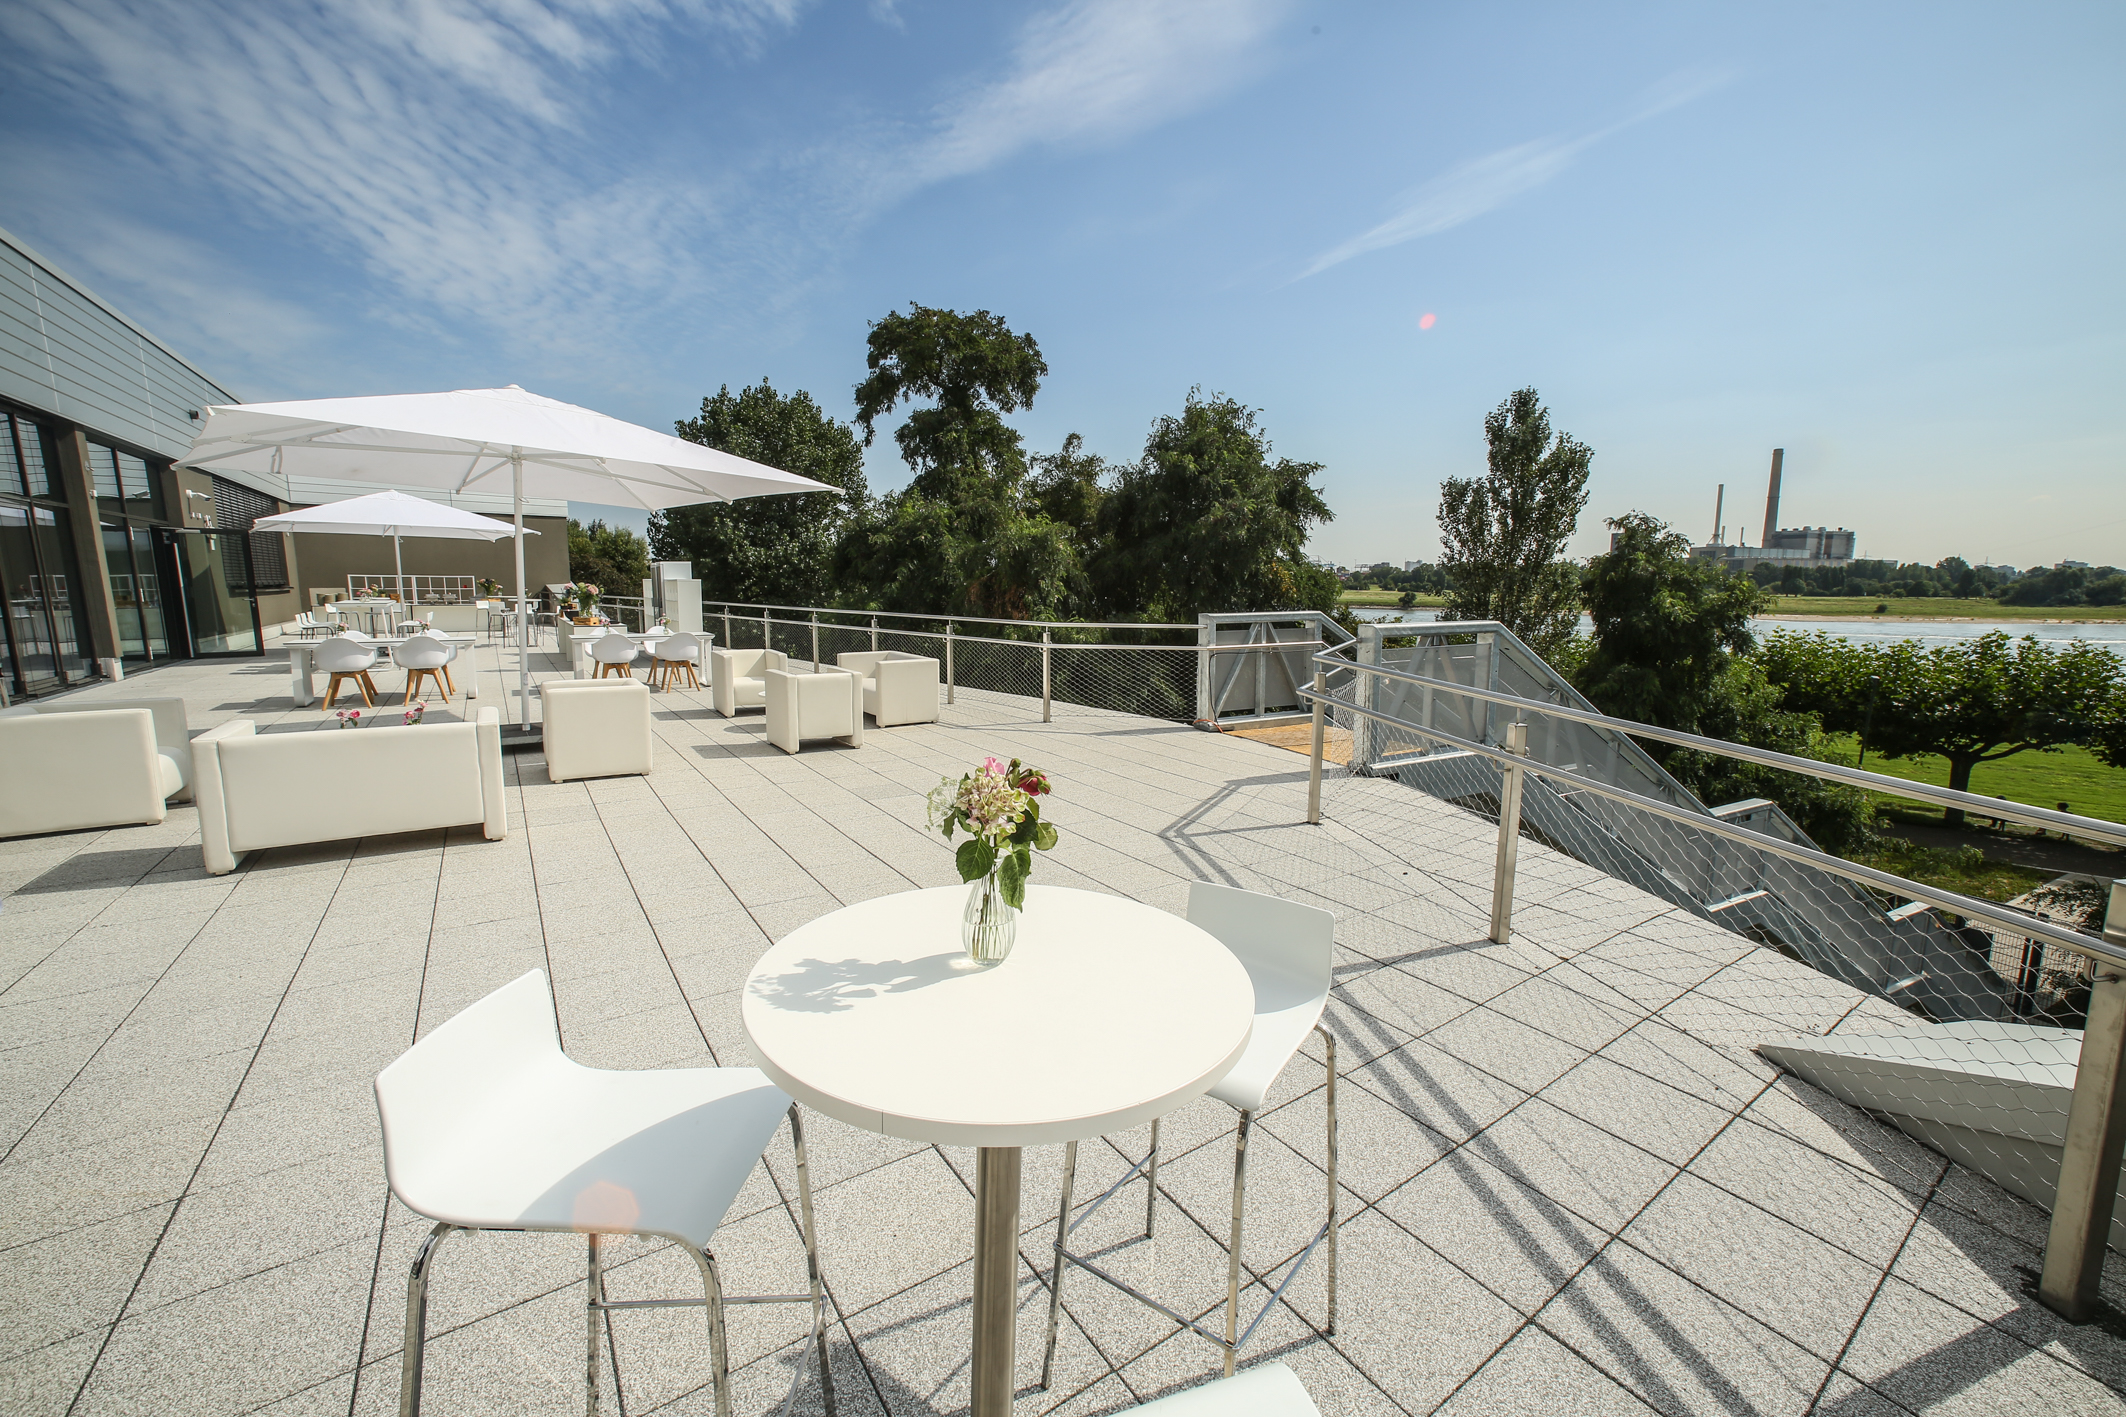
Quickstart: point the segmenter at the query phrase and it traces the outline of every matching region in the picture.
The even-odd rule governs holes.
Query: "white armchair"
[[[865,710],[879,727],[939,720],[940,665],[936,659],[895,651],[846,652],[837,656],[837,665],[859,675],[864,679],[863,705]]]
[[[507,827],[498,709],[485,708],[475,722],[324,730],[256,736],[252,720],[236,719],[192,741],[193,779],[200,816],[204,866],[209,874],[226,874],[244,851],[478,823],[489,841],[502,839]]]
[[[786,753],[797,754],[802,740],[832,737],[852,747],[862,747],[864,711],[861,676],[834,666],[823,666],[818,673],[795,673],[780,669],[765,670],[766,737]]]
[[[190,800],[192,778],[184,704],[179,698],[85,699],[70,697],[47,703],[29,703],[0,711],[0,837],[163,822],[167,802]]]
[[[615,775],[646,774],[650,771],[652,743],[650,691],[647,685],[629,676],[623,680],[550,680],[540,686],[543,745],[549,779],[554,782]]]
[[[766,705],[765,670],[786,670],[787,660],[781,652],[765,649],[710,649],[712,707],[722,716],[733,717],[740,708]]]

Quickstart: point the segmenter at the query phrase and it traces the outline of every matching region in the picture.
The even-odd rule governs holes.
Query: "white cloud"
[[[910,165],[919,181],[935,181],[982,170],[1030,146],[1109,142],[1194,109],[1252,75],[1261,59],[1260,43],[1290,8],[1289,0],[1074,0],[1027,23],[1014,47],[1010,73],[944,108],[940,128],[913,153]]]
[[[1366,253],[1444,232],[1491,211],[1560,175],[1584,150],[1625,129],[1682,105],[1728,82],[1728,73],[1679,73],[1645,93],[1627,116],[1602,128],[1571,138],[1544,138],[1494,152],[1458,166],[1406,194],[1394,215],[1317,256],[1300,274],[1301,280]]]

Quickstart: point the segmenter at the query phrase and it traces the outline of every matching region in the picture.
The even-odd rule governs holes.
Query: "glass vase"
[[[1013,948],[1019,910],[1006,903],[997,871],[993,870],[971,885],[962,920],[962,943],[971,961],[982,966],[994,965],[1007,957]]]

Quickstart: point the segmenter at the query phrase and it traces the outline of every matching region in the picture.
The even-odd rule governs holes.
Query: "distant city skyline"
[[[1503,37],[1493,8],[1267,0],[1064,0],[1006,5],[889,0],[553,0],[333,8],[145,0],[21,0],[0,10],[0,221],[249,400],[516,384],[658,428],[763,375],[849,418],[869,321],[910,302],[995,312],[1039,340],[1052,373],[1015,424],[1038,452],[1077,432],[1103,457],[1134,459],[1151,425],[1199,386],[1259,408],[1279,454],[1324,464],[1323,489],[1337,516],[1310,549],[1348,563],[1387,529],[1416,558],[1435,559],[1438,483],[1483,469],[1482,417],[1517,386],[1539,388],[1558,426],[1594,447],[1592,497],[1571,552],[1606,546],[1605,518],[1645,510],[1701,540],[1717,483],[1761,487],[1770,448],[1786,447],[1786,523],[1854,527],[1871,557],[2126,562],[2126,274],[2114,250],[2126,220],[2126,10],[2114,4],[1893,6],[1522,8]],[[889,436],[867,455],[874,490],[906,481]]]

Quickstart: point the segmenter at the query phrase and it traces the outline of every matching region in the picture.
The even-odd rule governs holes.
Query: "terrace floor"
[[[1526,841],[1512,945],[1485,940],[1494,825],[1387,781],[1331,777],[1324,826],[1304,826],[1305,762],[1270,745],[1108,713],[963,690],[943,719],[789,757],[765,744],[757,712],[726,722],[688,692],[654,699],[657,761],[650,776],[550,785],[535,752],[510,758],[510,835],[490,844],[475,829],[254,853],[229,877],[203,876],[191,807],[161,825],[0,842],[0,1242],[14,1280],[0,1315],[0,1409],[10,1413],[385,1413],[396,1409],[405,1269],[426,1225],[387,1197],[370,1079],[425,1031],[531,967],[553,976],[566,1048],[583,1063],[622,1069],[748,1063],[735,992],[770,941],[846,902],[955,880],[947,845],[922,830],[924,792],[987,754],[1022,756],[1051,770],[1062,842],[1036,877],[1182,910],[1189,880],[1213,879],[1320,903],[1336,912],[1344,1220],[1340,1331],[1326,1337],[1318,1261],[1267,1320],[1249,1357],[1283,1359],[1328,1414],[2085,1412],[2126,1411],[2126,1342],[2101,1326],[2067,1327],[2029,1297],[2043,1213],[1761,1061],[1749,1048],[1765,1036],[1901,1027],[1907,1016]],[[811,1119],[840,1409],[855,1417],[964,1411],[967,1390],[971,1153],[893,1140]],[[574,1238],[495,1234],[454,1241],[437,1262],[426,1411],[582,1412],[583,1248]],[[1110,1412],[1213,1376],[1214,1349],[1081,1275],[1071,1283],[1056,1386],[1035,1391],[1060,1147],[1026,1153],[1019,1411]],[[1168,1119],[1156,1242],[1133,1239],[1136,1201],[1110,1206],[1081,1236],[1122,1276],[1206,1312],[1222,1300],[1233,1113],[1204,1100]],[[1249,1274],[1269,1275],[1312,1233],[1321,1191],[1322,1070],[1304,1058],[1289,1068],[1251,1147]],[[605,1412],[709,1413],[707,1346],[698,1310],[614,1314]],[[738,1291],[801,1285],[786,1132],[715,1241]],[[195,732],[238,714],[294,724],[279,658],[166,667],[86,696],[183,695]],[[772,1410],[801,1357],[798,1310],[733,1310],[738,1413]],[[609,1281],[614,1298],[690,1292],[693,1268],[669,1248],[620,1243]],[[1142,1132],[1083,1148],[1082,1197],[1141,1153]]]

